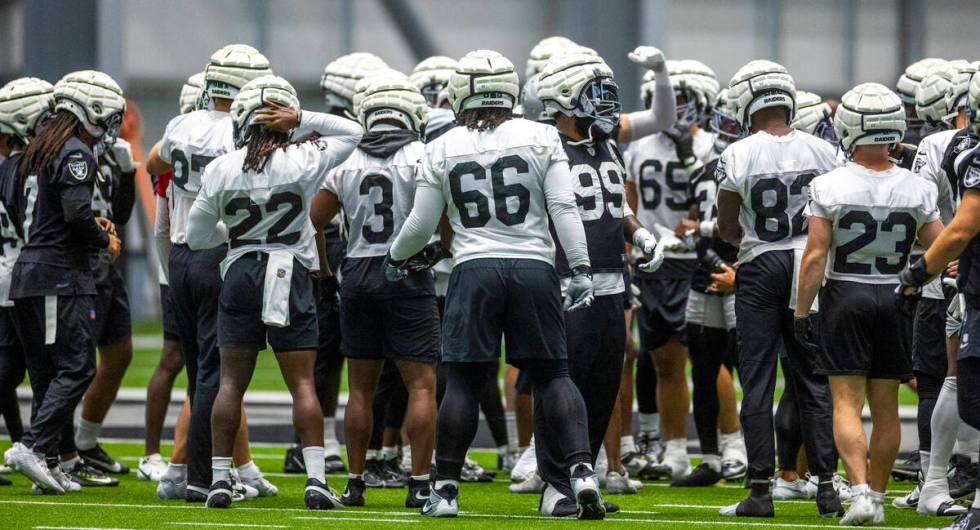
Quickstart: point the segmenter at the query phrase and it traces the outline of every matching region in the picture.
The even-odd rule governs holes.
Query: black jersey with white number
[[[625,202],[624,185],[625,172],[623,158],[614,140],[616,131],[609,138],[590,144],[576,144],[563,135],[561,140],[568,158],[574,193],[585,231],[592,270],[596,273],[611,272],[621,274],[625,266],[625,246],[622,226]],[[565,253],[559,244],[556,259],[557,271],[562,275],[570,274]]]
[[[707,163],[701,171],[690,180],[690,195],[698,208],[698,222],[716,222],[718,210],[717,206],[718,182],[716,171],[717,158]],[[698,265],[692,276],[691,289],[697,291],[706,293],[713,280],[710,275],[713,272],[705,262],[705,256],[709,250],[714,252],[723,260],[730,265],[737,261],[738,248],[726,242],[719,237],[700,237],[696,245],[696,251],[698,258]]]
[[[957,278],[957,285],[960,291],[964,295],[967,309],[973,309],[980,308],[980,235],[976,235],[970,242],[959,258],[959,268]],[[960,155],[955,165],[959,192],[958,196],[962,197],[965,192],[971,190],[980,192],[980,145]]]
[[[119,228],[128,222],[134,205],[135,193],[134,179],[135,171],[123,174],[109,153],[101,153],[98,159],[98,169],[95,179],[92,198],[92,210],[95,217],[101,217],[111,220]],[[107,251],[103,250],[91,255],[91,264],[93,275],[96,285],[103,286],[111,285],[110,272],[112,261]]]

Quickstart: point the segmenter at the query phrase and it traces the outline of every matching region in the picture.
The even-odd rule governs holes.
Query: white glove
[[[138,165],[133,159],[132,150],[130,143],[123,139],[117,138],[110,149],[110,153],[117,166],[121,172],[126,173],[134,171]]]
[[[628,58],[635,63],[653,71],[656,73],[661,73],[665,71],[665,64],[666,60],[663,52],[658,48],[651,46],[637,46],[634,50],[628,54]]]
[[[585,272],[574,272],[567,289],[563,305],[563,310],[567,312],[576,310],[583,307],[587,307],[591,305],[594,299],[594,287],[592,281],[591,273]]]
[[[649,231],[644,228],[638,228],[633,235],[633,243],[635,247],[641,250],[646,261],[638,263],[638,267],[642,272],[651,273],[657,270],[662,264],[664,260],[664,256],[663,249],[658,244],[656,239]]]
[[[677,237],[674,231],[659,224],[655,224],[654,228],[659,237],[659,246],[663,251],[674,252],[684,252],[690,250],[690,248],[686,242]]]

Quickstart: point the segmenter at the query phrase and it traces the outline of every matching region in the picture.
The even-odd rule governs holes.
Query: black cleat
[[[365,506],[365,490],[366,488],[364,480],[359,478],[349,478],[343,495],[340,500],[343,505],[348,507],[355,506]]]
[[[965,514],[961,515],[950,525],[944,528],[944,530],[980,530],[980,509],[971,509]]]
[[[399,458],[395,457],[394,458],[383,460],[380,465],[384,482],[384,488],[402,488],[406,486],[408,481],[407,477],[399,466]]]
[[[74,482],[84,487],[115,487],[119,485],[119,480],[113,477],[108,476],[99,470],[87,464],[83,460],[79,460],[66,474]]]
[[[78,449],[78,454],[84,462],[92,467],[105,473],[122,474],[128,474],[130,470],[129,467],[116,461],[102,449],[100,445],[96,443],[96,446],[87,450]]]
[[[346,473],[347,469],[343,461],[339,455],[329,455],[325,457],[325,473],[329,474]]]
[[[673,487],[704,487],[713,486],[723,479],[722,474],[718,471],[713,470],[708,464],[703,463],[698,466],[686,477],[673,481],[670,485]]]
[[[751,517],[770,518],[774,517],[774,508],[771,495],[767,494],[763,496],[757,496],[751,495],[737,504],[725,507],[721,509],[720,514],[724,515],[740,517]]]
[[[305,463],[303,459],[302,449],[299,444],[293,444],[286,450],[285,459],[283,467],[283,472],[289,474],[305,474],[306,470]]]
[[[913,481],[917,480],[921,465],[921,459],[919,451],[913,451],[905,461],[894,465],[891,473],[894,480],[899,481]]]
[[[408,484],[408,493],[406,498],[405,505],[408,508],[422,508],[428,502],[430,495],[430,485],[428,481],[422,480],[416,480],[410,478]]]
[[[309,478],[306,483],[304,498],[306,508],[312,510],[323,510],[342,509],[344,506],[340,497],[324,483],[314,478]]]
[[[223,480],[212,484],[207,495],[206,504],[207,508],[230,508],[233,501],[233,494],[232,485],[228,482]]]
[[[842,517],[845,511],[840,501],[837,491],[835,490],[832,481],[825,484],[818,485],[818,491],[816,495],[816,504],[821,517],[829,518]]]
[[[205,503],[208,498],[208,494],[200,491],[195,490],[188,486],[185,491],[185,501],[189,503]]]
[[[977,469],[976,464],[971,464],[969,457],[962,455],[954,455],[952,461],[953,473],[949,480],[949,488],[950,496],[954,499],[961,499],[974,494],[977,488]]]
[[[366,487],[373,488],[380,488],[385,487],[385,476],[384,471],[381,466],[381,462],[377,459],[367,459],[365,465],[363,477]]]
[[[4,477],[0,476],[0,486],[9,486],[13,485],[12,481]]]
[[[617,513],[620,511],[620,507],[616,504],[612,503],[613,502],[604,501],[606,513],[608,514],[611,513]]]

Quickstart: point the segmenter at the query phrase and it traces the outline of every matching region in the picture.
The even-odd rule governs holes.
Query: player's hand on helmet
[[[109,243],[106,249],[110,255],[112,260],[113,261],[117,260],[120,254],[121,250],[121,242],[120,237],[116,236],[114,232],[111,232],[108,237],[109,237]]]
[[[563,305],[563,309],[567,312],[590,306],[594,299],[594,289],[592,278],[591,269],[586,266],[581,266],[573,269],[573,273],[566,291]]]
[[[794,335],[798,343],[809,351],[814,352],[818,351],[819,347],[816,340],[816,333],[814,329],[814,318],[812,314],[802,315],[798,315],[794,317]]]
[[[285,133],[294,129],[299,125],[300,117],[300,112],[286,106],[273,101],[264,101],[265,106],[255,111],[256,117],[253,123],[265,125],[270,131]]]
[[[117,138],[112,145],[109,150],[112,160],[122,173],[130,173],[136,170],[138,163],[133,158],[132,149],[129,142],[121,138]]]
[[[660,49],[652,46],[638,46],[633,51],[628,54],[628,58],[635,63],[653,71],[656,73],[661,73],[665,71],[666,61],[664,54]]]
[[[663,250],[653,235],[647,230],[643,228],[638,228],[633,234],[633,245],[643,253],[643,260],[638,261],[637,266],[640,270],[647,273],[651,273],[655,271],[662,265],[664,258]]]
[[[677,124],[663,132],[674,144],[677,157],[683,166],[686,167],[693,165],[697,160],[694,150],[693,143],[693,136],[687,126]]]
[[[899,285],[895,291],[896,304],[901,311],[907,315],[914,314],[915,307],[922,294],[922,286],[929,281],[929,275],[924,257],[921,257],[913,263],[911,263],[898,274]]]

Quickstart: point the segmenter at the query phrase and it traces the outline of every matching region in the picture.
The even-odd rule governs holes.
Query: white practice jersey
[[[356,142],[335,141],[331,138],[322,138],[291,145],[273,152],[268,158],[264,169],[260,172],[242,170],[246,154],[246,149],[239,149],[218,158],[208,165],[203,177],[201,189],[195,202],[196,207],[219,218],[228,227],[229,251],[221,266],[222,277],[229,265],[242,255],[252,251],[269,252],[279,250],[289,251],[302,264],[309,269],[318,269],[313,225],[309,217],[309,204],[329,171],[348,157]]]
[[[739,251],[739,261],[744,263],[767,251],[805,248],[808,219],[804,212],[808,199],[808,187],[814,178],[835,168],[838,164],[836,150],[826,141],[806,133],[795,130],[784,136],[774,136],[761,131],[732,144],[722,153],[716,169],[720,189],[736,193],[742,198],[739,220],[743,234]]]
[[[475,258],[505,258],[534,259],[554,264],[556,248],[549,230],[549,220],[544,191],[546,173],[553,163],[567,164],[568,159],[556,129],[551,126],[520,119],[510,119],[493,130],[479,131],[457,126],[426,145],[417,184],[441,189],[447,205],[447,214],[454,232],[452,251],[456,264]]]
[[[830,249],[827,270],[827,278],[869,284],[898,284],[897,275],[908,263],[908,258],[920,227],[939,218],[935,187],[912,174],[909,170],[895,166],[888,170],[877,172],[853,162],[820,176],[811,182],[809,215],[830,220],[833,227],[833,240]]]
[[[912,169],[913,174],[923,178],[934,185],[938,191],[937,205],[943,224],[948,224],[952,219],[958,205],[957,191],[949,180],[946,172],[942,167],[943,160],[950,145],[959,130],[948,130],[934,133],[923,138],[918,146]],[[966,137],[965,141],[969,143],[970,139]]]
[[[642,225],[652,231],[659,224],[672,232],[682,220],[687,218],[691,199],[689,192],[689,176],[680,163],[677,156],[674,142],[663,132],[637,139],[629,145],[623,154],[628,169],[627,180],[635,184],[638,198],[636,216]],[[693,137],[694,152],[702,163],[706,164],[718,156],[713,147],[714,136],[708,132],[699,129]],[[669,259],[696,259],[693,249],[689,252],[678,253],[666,252],[665,257]]]
[[[331,171],[321,187],[336,195],[342,204],[347,235],[347,258],[358,258],[384,256],[411,210],[414,203],[416,166],[423,156],[425,147],[423,143],[416,141],[404,146],[387,159],[375,158],[359,148],[342,164]]]
[[[202,175],[207,165],[216,158],[234,150],[233,123],[229,113],[205,110],[199,110],[175,117],[168,124],[159,148],[159,157],[173,167],[173,178],[168,190],[170,202],[170,237],[174,244],[186,244],[186,229],[188,216],[195,199],[202,186]]]

